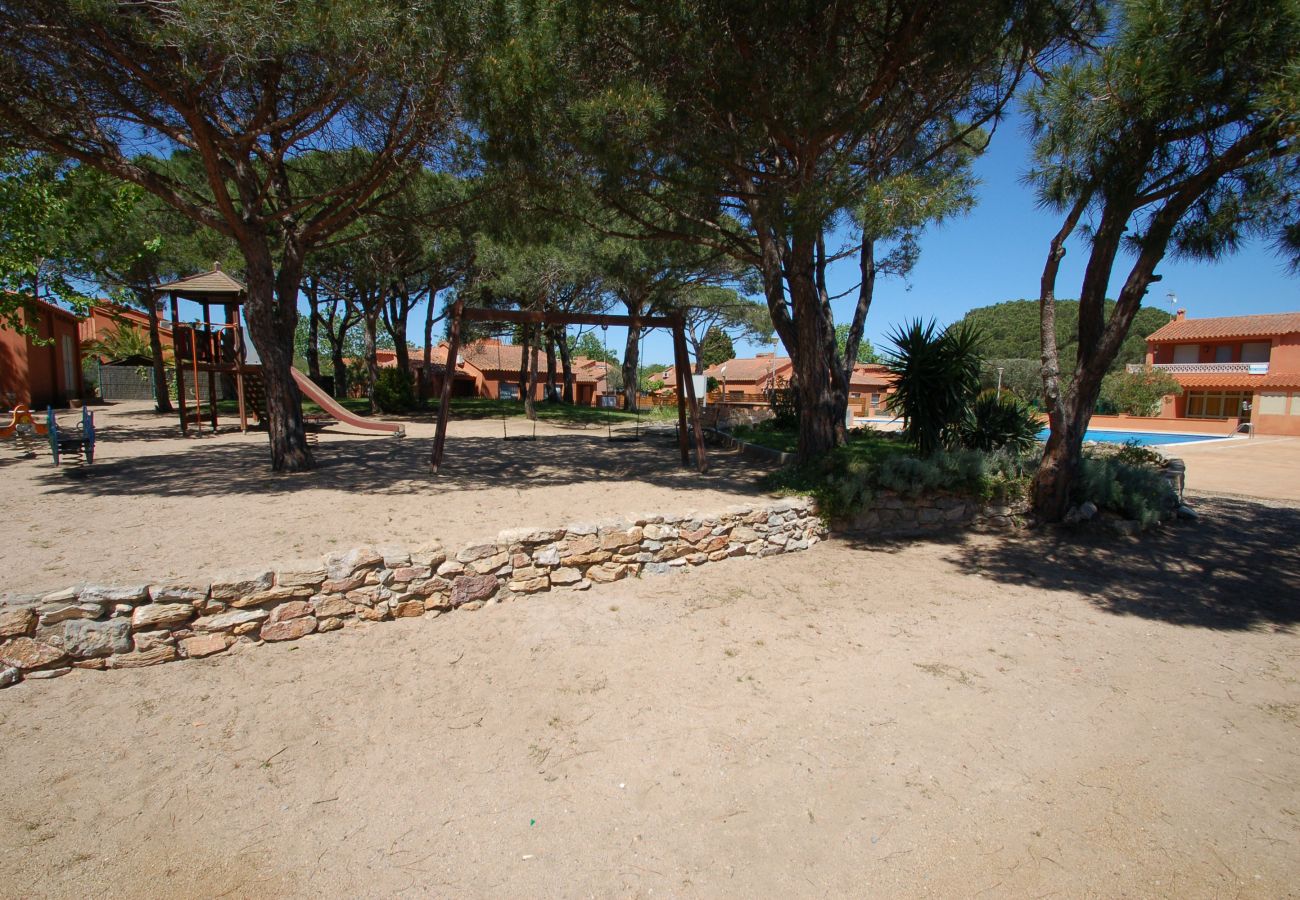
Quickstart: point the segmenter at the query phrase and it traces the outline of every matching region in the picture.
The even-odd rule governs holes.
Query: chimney
[[[1177,309],[1175,316],[1175,321],[1183,321],[1186,317],[1186,309]]]

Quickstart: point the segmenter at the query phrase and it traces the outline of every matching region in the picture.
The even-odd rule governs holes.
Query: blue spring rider
[[[61,432],[53,408],[49,407],[47,413],[47,429],[54,465],[59,465],[64,457],[75,457],[77,462],[88,465],[93,462],[94,455],[95,433],[93,416],[87,408],[83,407],[81,422],[78,428]]]

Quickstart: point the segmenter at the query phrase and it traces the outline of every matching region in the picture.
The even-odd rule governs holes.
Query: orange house
[[[80,323],[80,338],[84,344],[99,340],[120,329],[126,328],[138,331],[144,340],[148,340],[149,320],[147,312],[135,308],[109,303],[98,303],[90,307],[86,316]],[[171,323],[163,320],[160,313],[159,331],[160,340],[164,348],[171,348],[173,344]]]
[[[1147,364],[1170,374],[1183,387],[1183,395],[1163,398],[1159,417],[1184,420],[1189,429],[1234,430],[1248,421],[1254,434],[1300,435],[1300,312],[1197,319],[1190,319],[1179,309],[1174,319],[1147,337]]]
[[[23,404],[37,410],[50,406],[66,407],[69,400],[82,398],[84,390],[77,316],[54,305],[35,299],[19,313],[25,324],[34,329],[39,340],[0,325],[0,406],[11,407],[16,404]]]
[[[496,339],[484,339],[462,346],[459,351],[452,392],[454,396],[470,396],[495,399],[519,399],[519,375],[523,362],[523,347],[516,345],[506,344]],[[608,392],[607,374],[609,367],[606,363],[576,355],[571,361],[575,384],[575,405],[595,406],[599,396]],[[439,391],[446,368],[448,346],[443,342],[431,350],[433,392]],[[545,381],[544,355],[539,351],[539,368],[535,400],[545,398]],[[422,363],[422,350],[411,352],[412,366],[418,368]],[[557,381],[561,375],[557,359]]]

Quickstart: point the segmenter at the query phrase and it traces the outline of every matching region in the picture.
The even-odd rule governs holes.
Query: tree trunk
[[[624,360],[622,365],[624,402],[626,411],[635,412],[638,407],[639,341],[641,328],[636,325],[629,325],[627,329],[627,337]]]
[[[537,345],[540,333],[532,340],[529,355],[528,378],[525,407],[526,417],[535,422],[537,418],[535,396],[536,392],[538,368],[538,357],[539,349]]]
[[[575,400],[575,379],[572,366],[572,360],[566,334],[561,332],[558,340],[558,344],[563,383],[562,401],[567,404],[573,404]]]
[[[268,431],[272,469],[276,472],[294,472],[310,470],[314,464],[303,426],[300,394],[291,374],[297,314],[297,297],[302,261],[292,249],[286,248],[277,277],[268,248],[263,243],[243,247],[248,285],[245,313],[250,338],[262,361],[268,417]]]
[[[364,356],[368,383],[366,388],[371,414],[379,413],[376,399],[375,389],[379,375],[379,368],[377,360],[377,335],[381,298],[372,298],[373,302],[367,303],[363,310],[364,334]]]
[[[843,369],[836,364],[838,357],[832,312],[824,294],[819,288],[815,267],[815,240],[795,240],[784,274],[793,303],[794,346],[787,345],[793,363],[795,386],[799,403],[799,457],[805,460],[817,458],[846,442],[847,383]]]
[[[320,320],[318,308],[318,292],[314,279],[309,279],[307,287],[307,295],[309,306],[309,328],[306,355],[309,376],[317,382],[321,378],[319,347],[318,349]]]
[[[331,351],[331,360],[334,372],[333,376],[334,397],[344,400],[348,395],[348,381],[347,364],[343,353],[342,340],[336,343],[332,342]]]
[[[161,341],[157,299],[153,296],[151,291],[146,290],[139,295],[148,311],[149,327],[149,338],[152,361],[152,371],[156,401],[156,412],[160,414],[170,414],[174,412],[170,399],[163,345]]]
[[[528,358],[530,342],[530,327],[526,324],[520,327],[521,345],[521,358],[518,383],[520,398],[527,403],[528,397]]]
[[[429,291],[423,331],[423,364],[419,382],[419,400],[422,405],[426,402],[432,362],[432,338],[436,293],[431,286]],[[450,377],[454,364],[454,360],[449,360],[447,367],[447,377]]]
[[[554,402],[557,398],[556,373],[556,339],[553,329],[548,329],[546,333],[546,369],[545,394],[547,402]]]

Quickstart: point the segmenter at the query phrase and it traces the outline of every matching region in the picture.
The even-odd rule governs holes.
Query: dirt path
[[[0,895],[4,896],[655,896],[1294,896],[1300,876],[1300,610],[1299,510],[1211,500],[1202,524],[1170,530],[1148,543],[981,538],[869,548],[833,541],[805,554],[750,560],[444,616],[376,625],[189,663],[29,682],[0,692]]]
[[[1213,441],[1171,446],[1167,453],[1184,459],[1188,465],[1187,479],[1189,487],[1194,491],[1300,502],[1300,438],[1259,436],[1245,440]]]

